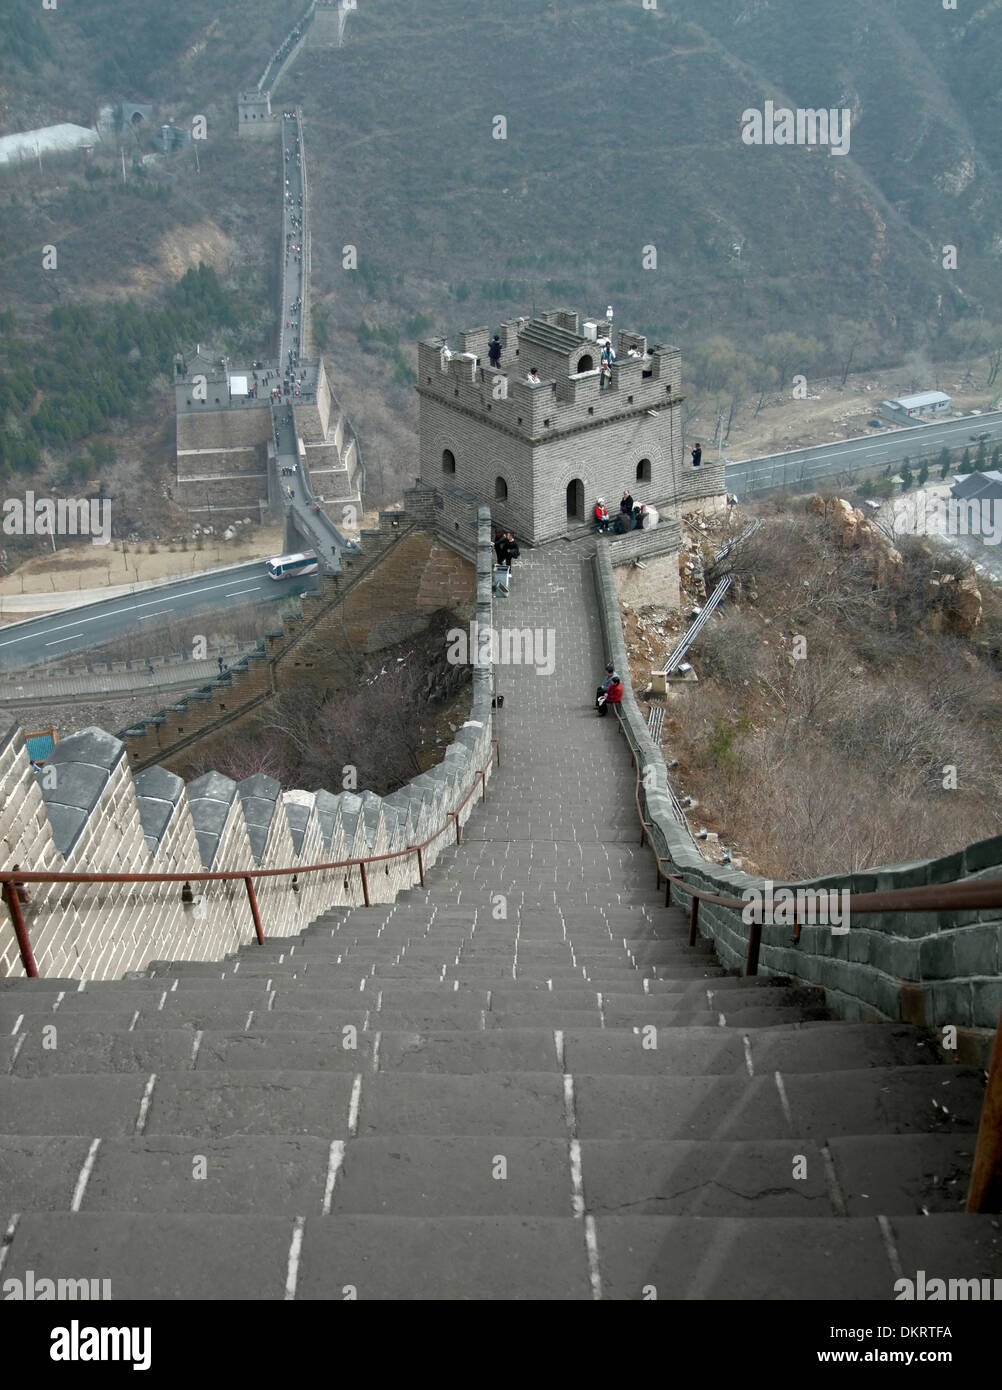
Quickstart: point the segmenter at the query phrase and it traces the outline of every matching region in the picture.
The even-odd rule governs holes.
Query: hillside
[[[794,0],[665,0],[653,11],[632,0],[511,0],[502,8],[483,0],[367,0],[350,19],[343,50],[302,54],[278,94],[304,104],[314,206],[314,294],[332,352],[335,386],[357,423],[373,467],[370,484],[389,497],[413,475],[416,407],[410,388],[413,339],[565,301],[590,312],[612,300],[619,320],[680,346],[696,384],[740,379],[747,394],[782,387],[794,371],[837,375],[853,342],[855,368],[960,358],[991,338],[1002,319],[1002,172],[997,144],[999,9],[990,4],[970,15],[893,0],[835,0],[806,14]],[[236,91],[253,83],[299,6],[267,0],[251,8],[224,0],[207,12],[193,0],[140,8],[112,0],[62,0],[55,13],[11,0],[18,21],[7,30],[0,130],[7,132],[64,119],[91,125],[99,105],[124,95],[156,102],[155,122],[206,114],[210,131],[195,168],[189,151],[122,187],[110,157],[99,153],[89,181],[78,164],[0,174],[8,211],[0,253],[5,298],[23,323],[43,332],[40,314],[58,300],[156,293],[203,259],[261,301],[260,350],[268,350],[268,312],[278,220],[274,160],[234,135]],[[793,106],[850,108],[850,156],[799,147],[749,147],[740,138],[741,113],[768,100]],[[38,270],[38,227],[65,250],[58,278]],[[342,270],[344,245],[358,247],[359,270]],[[940,266],[946,244],[958,247],[957,270]],[[129,156],[151,147],[152,131],[141,134]],[[506,139],[492,138],[498,115],[507,119]],[[657,269],[642,266],[649,247],[657,248]]]

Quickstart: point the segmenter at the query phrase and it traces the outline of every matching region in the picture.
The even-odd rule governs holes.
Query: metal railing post
[[[420,885],[425,888],[425,879],[423,863],[423,853],[422,849],[419,845],[416,849]]]
[[[975,1150],[966,1208],[969,1213],[1002,1213],[1002,1012],[1001,1010],[995,1037]]]
[[[690,947],[696,945],[699,904],[699,899],[694,893],[691,898],[688,944]]]
[[[364,905],[367,907],[371,906],[369,892],[367,875],[364,861],[360,861],[359,865],[363,892]]]
[[[750,929],[744,975],[749,976],[756,976],[757,974],[762,932],[762,921],[753,921]]]
[[[4,883],[3,895],[10,911],[21,960],[24,966],[26,974],[29,978],[38,978],[38,971],[23,915],[19,891],[14,881]]]
[[[249,874],[244,879],[258,943],[264,945],[264,934],[252,878]]]

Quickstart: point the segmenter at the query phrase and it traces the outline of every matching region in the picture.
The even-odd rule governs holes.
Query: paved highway
[[[970,444],[984,433],[992,441],[1002,440],[1002,410],[900,429],[888,428],[886,432],[818,446],[813,446],[728,464],[725,468],[725,487],[743,500],[785,487],[791,487],[841,473],[868,470],[902,462],[906,456],[912,460],[936,454],[946,445],[953,449]]]
[[[249,604],[272,601],[316,588],[316,579],[291,579],[275,581],[268,577],[264,561],[253,561],[222,574],[198,576],[167,586],[93,604],[0,628],[0,670],[11,670],[90,649],[129,633],[139,632],[147,638],[148,651],[157,655],[156,630],[163,621],[190,622],[191,637],[200,632],[194,616],[208,609],[242,609]]]

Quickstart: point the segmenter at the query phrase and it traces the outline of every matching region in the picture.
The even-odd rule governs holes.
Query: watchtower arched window
[[[636,481],[649,483],[652,479],[652,465],[650,459],[646,458],[642,458],[638,463],[636,467]]]
[[[454,475],[456,472],[456,461],[454,453],[448,449],[444,449],[442,456],[442,466],[444,474],[450,474]]]
[[[586,353],[578,361],[576,370],[578,373],[590,371],[594,369],[594,360],[592,356]]]
[[[508,486],[506,480],[501,476],[497,476],[495,484],[495,500],[501,502],[506,502],[508,499]]]

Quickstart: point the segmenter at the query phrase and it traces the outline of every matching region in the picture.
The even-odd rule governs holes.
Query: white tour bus
[[[275,580],[297,577],[317,573],[319,567],[316,555],[312,553],[301,553],[277,556],[267,560],[267,570],[269,577]]]

